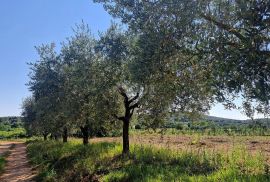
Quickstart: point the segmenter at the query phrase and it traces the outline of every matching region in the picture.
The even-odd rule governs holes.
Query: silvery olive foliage
[[[198,59],[196,64],[200,69],[204,69],[209,73],[205,77],[208,81],[215,100],[222,103],[228,108],[233,108],[237,106],[233,103],[237,97],[243,97],[243,103],[242,108],[247,115],[251,116],[255,111],[269,115],[269,64],[269,36],[270,2],[263,0],[195,0],[191,1],[183,0],[151,0],[147,1],[135,0],[95,0],[95,2],[101,3],[110,14],[121,19],[124,24],[139,37],[139,40],[143,39],[144,43],[142,44],[143,50],[153,51],[150,55],[154,55],[154,50],[157,56],[163,55],[166,59],[158,57],[154,57],[144,54],[148,51],[140,51],[144,59],[148,59],[145,63],[144,72],[151,73],[165,68],[163,60],[176,56],[178,59],[183,60],[183,55],[192,55]],[[162,65],[156,69],[159,63]],[[151,47],[155,49],[149,49],[149,45]],[[143,79],[144,74],[140,75]]]

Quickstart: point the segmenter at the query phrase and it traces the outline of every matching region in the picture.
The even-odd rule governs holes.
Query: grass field
[[[133,134],[131,138],[132,147],[130,157],[123,158],[121,155],[121,149],[120,138],[100,138],[92,139],[90,145],[84,147],[81,143],[81,140],[73,139],[65,144],[54,141],[33,141],[28,144],[28,152],[31,162],[41,170],[37,180],[44,181],[146,181],[210,181],[249,181],[253,182],[262,181],[270,181],[269,152],[269,137],[253,137],[203,136],[184,136],[166,135],[162,136],[155,134]]]
[[[0,131],[0,139],[5,139],[18,138],[25,137],[26,133],[25,129],[23,128],[11,128],[10,130],[6,131]]]

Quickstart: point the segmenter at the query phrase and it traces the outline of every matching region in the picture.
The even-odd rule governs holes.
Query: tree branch
[[[124,88],[120,86],[118,88],[119,93],[124,97],[125,101],[128,101],[128,97]]]
[[[136,100],[137,98],[138,100],[139,94],[138,92],[135,97],[134,97],[128,101],[129,104]]]
[[[140,104],[136,103],[135,104],[129,107],[130,110],[131,108],[131,110],[139,107],[139,105]]]
[[[201,14],[202,17],[206,20],[213,23],[220,28],[225,30],[233,34],[237,37],[242,40],[244,40],[247,38],[244,36],[238,31],[234,28],[229,25],[223,23],[218,21],[209,15]]]
[[[133,108],[131,111],[130,116],[131,118],[134,112],[134,109],[136,108]]]
[[[115,114],[113,114],[113,117],[119,120],[124,121],[124,117],[119,117]]]

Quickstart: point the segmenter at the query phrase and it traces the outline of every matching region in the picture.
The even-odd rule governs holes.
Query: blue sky
[[[105,11],[101,5],[95,4],[90,0],[1,0],[0,13],[0,92],[0,116],[20,115],[22,99],[30,95],[27,88],[25,85],[28,81],[28,76],[29,68],[26,63],[31,61],[35,61],[37,57],[34,47],[43,43],[49,43],[54,42],[58,44],[63,41],[72,34],[72,28],[76,23],[80,23],[82,20],[89,25],[93,34],[106,30],[110,24],[112,17]],[[211,115],[231,118],[242,119],[246,118],[237,111],[227,111],[220,105],[216,105],[210,112]]]

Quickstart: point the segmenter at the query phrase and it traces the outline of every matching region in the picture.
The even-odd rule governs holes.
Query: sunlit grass
[[[73,140],[64,144],[60,142],[50,141],[45,142],[41,141],[30,142],[28,145],[28,154],[33,164],[38,165],[40,170],[39,181],[81,181],[79,180],[92,181],[96,180],[103,181],[188,181],[266,181],[270,180],[269,173],[269,167],[265,162],[264,157],[261,153],[254,154],[250,154],[243,146],[239,145],[229,152],[207,152],[204,150],[196,150],[192,151],[188,150],[171,150],[162,148],[158,149],[152,146],[140,145],[135,145],[131,146],[131,152],[130,157],[121,157],[121,145],[116,143],[103,142],[93,143],[87,146],[83,146],[80,140]]]
[[[0,131],[0,139],[4,139],[17,138],[25,137],[26,133],[25,129],[23,128],[13,128],[8,131]]]

